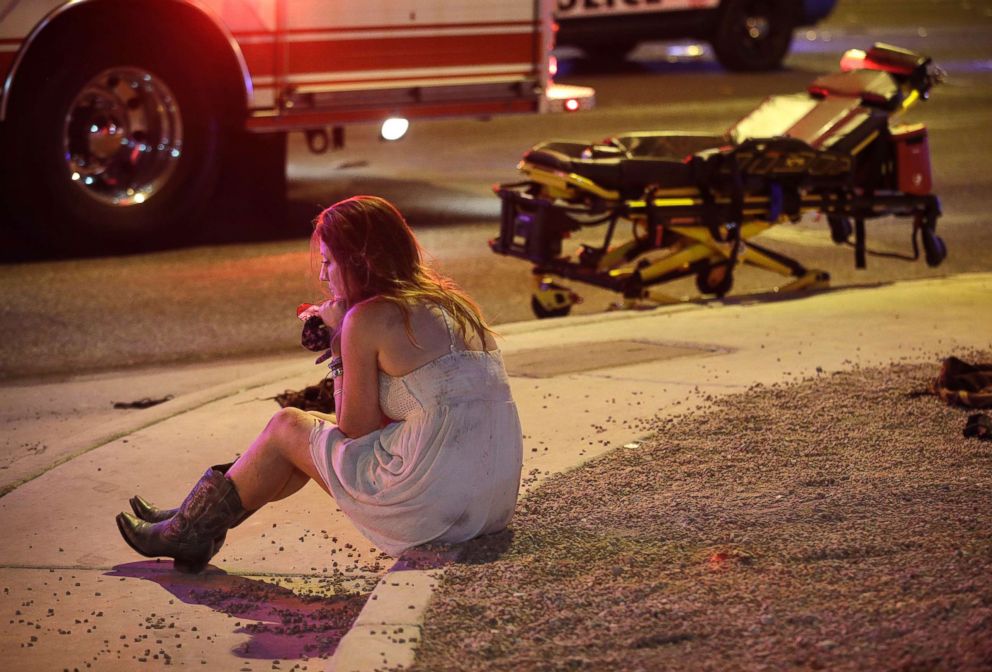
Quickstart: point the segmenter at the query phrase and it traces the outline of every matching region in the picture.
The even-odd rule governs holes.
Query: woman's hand
[[[319,315],[324,323],[334,332],[340,331],[341,324],[347,309],[347,305],[343,299],[330,299],[318,304],[304,304],[299,308],[297,313],[298,319],[305,322],[312,316]]]
[[[331,329],[333,333],[339,333],[345,315],[348,309],[347,303],[342,299],[332,299],[322,303],[318,306],[314,306],[324,323]]]

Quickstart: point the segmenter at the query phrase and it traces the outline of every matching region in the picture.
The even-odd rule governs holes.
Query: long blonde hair
[[[406,331],[415,345],[410,318],[410,306],[417,303],[434,302],[453,317],[464,338],[472,329],[485,344],[487,333],[494,333],[484,320],[479,306],[450,279],[438,273],[423,262],[423,251],[406,221],[392,203],[378,197],[359,195],[331,205],[318,215],[314,223],[313,243],[323,242],[341,270],[347,302],[352,305],[375,297],[395,304],[402,310]]]

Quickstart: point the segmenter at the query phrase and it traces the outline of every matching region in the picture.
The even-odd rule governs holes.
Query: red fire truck
[[[0,141],[2,145],[2,194],[7,217],[50,240],[71,239],[71,248],[124,249],[183,240],[217,190],[219,177],[249,164],[270,176],[261,186],[284,178],[287,132],[306,131],[313,145],[340,138],[347,123],[450,116],[478,116],[584,108],[592,103],[592,91],[553,86],[547,69],[553,38],[550,0],[174,0],[0,0]]]

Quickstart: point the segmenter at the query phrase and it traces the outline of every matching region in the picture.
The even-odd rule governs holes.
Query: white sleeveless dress
[[[315,464],[339,506],[361,532],[380,549],[395,557],[405,550],[424,543],[457,543],[505,528],[513,514],[519,489],[522,463],[522,431],[500,352],[467,350],[456,347],[449,316],[442,310],[449,335],[449,352],[403,376],[395,377],[379,372],[379,396],[382,412],[395,421],[367,435],[350,440],[333,423],[317,420],[310,437],[310,450]]]

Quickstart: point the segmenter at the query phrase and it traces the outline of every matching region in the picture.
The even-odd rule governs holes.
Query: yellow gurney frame
[[[885,45],[875,45],[850,73],[818,79],[810,88],[810,98],[786,101],[801,108],[815,134],[803,130],[803,116],[775,137],[754,137],[755,123],[745,119],[723,137],[723,145],[675,159],[659,154],[677,147],[709,142],[713,137],[660,133],[622,135],[591,146],[568,141],[542,143],[527,153],[518,168],[526,179],[494,188],[503,203],[500,235],[489,243],[494,252],[530,260],[537,285],[531,304],[538,317],[563,316],[581,298],[556,280],[566,278],[619,293],[627,307],[646,301],[666,304],[677,300],[658,290],[657,285],[694,274],[700,293],[722,297],[731,289],[734,268],[743,263],[790,278],[778,292],[827,286],[830,275],[759,245],[752,239],[776,224],[796,221],[806,212],[826,215],[834,242],[845,243],[853,234],[856,265],[865,266],[865,220],[888,215],[913,219],[913,258],[919,258],[919,240],[931,267],[940,264],[947,253],[935,230],[940,211],[939,199],[929,192],[929,157],[925,143],[922,147],[925,171],[917,169],[910,184],[896,136],[926,139],[922,125],[899,130],[890,127],[889,120],[925,97],[941,75],[928,58]],[[583,245],[571,256],[562,255],[563,240],[582,228],[604,226],[602,245]],[[817,111],[841,120],[829,134],[815,116]],[[630,222],[632,238],[613,244],[620,222]],[[627,167],[641,172],[626,184],[620,176]]]

